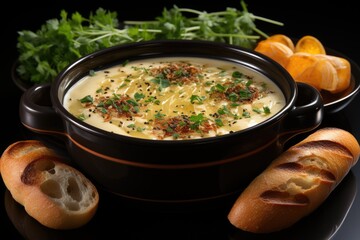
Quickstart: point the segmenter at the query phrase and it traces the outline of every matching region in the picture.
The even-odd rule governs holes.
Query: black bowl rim
[[[224,43],[200,40],[151,40],[149,41],[123,44],[100,50],[97,51],[82,57],[61,71],[51,85],[51,96],[53,104],[60,105],[55,109],[59,112],[70,122],[81,129],[98,136],[112,139],[118,141],[126,141],[138,144],[154,144],[162,146],[162,145],[201,144],[205,144],[205,143],[222,141],[222,139],[232,138],[240,134],[244,136],[255,129],[260,130],[278,121],[294,106],[298,93],[297,85],[292,79],[289,73],[276,62],[275,61],[252,50]],[[261,60],[271,64],[287,78],[290,80],[289,84],[293,86],[294,94],[290,98],[286,106],[277,113],[268,119],[251,127],[229,134],[218,136],[197,139],[175,140],[171,140],[161,141],[149,139],[136,138],[109,132],[95,127],[89,124],[87,124],[81,121],[68,112],[63,106],[57,96],[58,94],[57,89],[61,82],[60,79],[65,75],[73,68],[80,63],[89,59],[92,59],[97,56],[112,52],[114,49],[156,44],[165,44],[168,43],[176,43],[199,44],[206,44],[209,46],[224,48],[229,48],[235,51],[240,51]]]

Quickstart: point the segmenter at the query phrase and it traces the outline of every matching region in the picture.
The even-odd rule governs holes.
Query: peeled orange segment
[[[312,54],[300,53],[296,53],[290,58],[286,69],[287,69],[294,79],[295,81],[307,83],[307,84],[311,85],[319,90],[335,91],[338,85],[339,80],[337,74],[336,69],[328,59],[323,58],[319,58]]]
[[[287,36],[283,34],[275,34],[273,35],[272,35],[266,39],[266,41],[270,41],[277,42],[281,43],[285,45],[291,49],[293,52],[295,49],[295,47],[293,41]]]
[[[277,62],[284,67],[286,66],[290,57],[293,53],[293,52],[290,48],[283,44],[278,42],[263,40],[258,43],[254,50],[263,54],[269,57]]]
[[[312,54],[326,54],[326,51],[324,47],[320,41],[316,38],[315,37],[310,35],[306,35],[299,39],[295,46],[295,51],[293,52],[304,52]]]
[[[337,73],[338,79],[339,79],[338,84],[335,90],[331,91],[333,93],[337,93],[343,91],[349,87],[350,86],[351,74],[351,66],[350,62],[346,59],[344,58],[331,55],[327,55],[317,54],[316,56],[317,58],[321,58],[329,60],[330,62],[334,67]]]

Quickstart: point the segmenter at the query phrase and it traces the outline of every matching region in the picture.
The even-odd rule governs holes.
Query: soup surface
[[[266,77],[243,66],[230,62],[212,59],[194,58],[156,58],[124,63],[91,73],[79,81],[69,89],[64,98],[64,107],[72,114],[86,123],[107,131],[123,135],[139,138],[164,140],[191,139],[210,137],[233,133],[255,125],[271,117],[283,108],[285,104],[285,99],[280,89]]]

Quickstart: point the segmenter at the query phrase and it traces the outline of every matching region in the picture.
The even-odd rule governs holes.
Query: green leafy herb
[[[166,88],[170,86],[170,81],[168,79],[167,80],[163,74],[159,74],[159,75],[152,79],[150,81],[159,85],[159,90]]]
[[[119,25],[116,12],[111,12],[100,8],[93,14],[91,12],[88,18],[83,17],[77,12],[69,16],[65,9],[60,12],[60,19],[51,19],[47,21],[36,32],[25,30],[19,32],[17,47],[19,54],[19,64],[17,71],[21,78],[34,83],[38,83],[51,82],[59,72],[75,60],[89,53],[121,43],[129,42],[133,40],[128,36],[127,31],[123,29],[118,29]]]
[[[86,17],[77,12],[70,15],[65,10],[61,11],[59,19],[55,18],[47,21],[37,31],[23,30],[18,32],[17,50],[19,54],[17,72],[21,79],[33,83],[42,83],[51,82],[63,69],[76,60],[81,57],[101,49],[124,43],[144,41],[158,39],[172,39],[205,40],[223,42],[249,48],[253,48],[259,38],[268,36],[255,26],[255,21],[258,20],[282,26],[282,23],[254,15],[248,11],[245,1],[240,0],[242,10],[227,7],[225,11],[213,12],[199,11],[194,9],[173,7],[162,11],[162,15],[158,16],[152,21],[124,21],[124,27],[120,29],[117,17],[117,12],[108,11],[101,8],[97,9],[95,13],[91,13]],[[160,83],[162,88],[166,87],[164,83]]]
[[[203,104],[203,101],[207,98],[204,96],[193,95],[190,97],[190,101],[193,105],[195,103],[199,104]]]
[[[194,9],[174,7],[170,9],[164,9],[161,16],[156,17],[155,21],[126,21],[124,22],[127,27],[136,27],[137,33],[144,35],[142,40],[159,39],[184,39],[195,40],[193,39],[224,42],[249,48],[253,48],[257,40],[262,36],[267,38],[267,34],[256,28],[255,20],[263,21],[281,26],[284,25],[280,22],[254,15],[248,11],[246,3],[242,0],[240,0],[242,11],[234,8],[227,8],[224,11],[214,12],[199,11]]]
[[[83,103],[92,103],[93,101],[93,100],[92,96],[88,95],[80,99],[80,102]]]
[[[191,115],[189,118],[189,119],[191,122],[190,128],[193,130],[195,130],[199,129],[199,127],[206,119],[202,113],[195,115]]]
[[[134,99],[137,101],[141,100],[141,99],[145,98],[145,95],[142,93],[138,93],[137,91],[134,95]]]
[[[86,117],[83,113],[79,115],[78,116],[77,118],[82,121],[83,121],[87,118]]]

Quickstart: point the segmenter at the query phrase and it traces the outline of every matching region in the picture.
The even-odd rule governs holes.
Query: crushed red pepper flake
[[[161,66],[156,68],[152,68],[150,73],[154,76],[161,74],[172,83],[176,83],[185,84],[193,82],[200,82],[199,75],[202,71],[201,69],[187,63],[170,63],[165,66]]]

